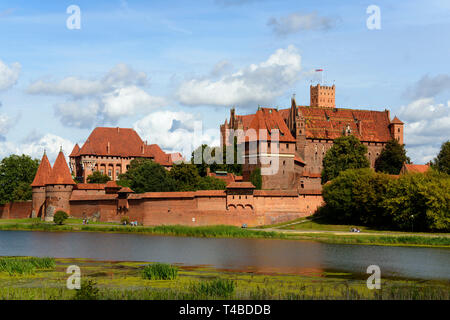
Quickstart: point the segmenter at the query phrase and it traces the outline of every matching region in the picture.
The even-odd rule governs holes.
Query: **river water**
[[[64,258],[85,258],[99,260],[163,262],[193,266],[198,265],[208,265],[221,269],[231,269],[258,272],[272,272],[310,274],[329,272],[340,272],[349,273],[351,277],[366,275],[366,270],[369,265],[379,265],[382,277],[450,280],[450,248],[431,248],[330,244],[308,241],[259,239],[233,239],[156,236],[136,234],[95,233],[85,232],[51,232],[29,231],[0,231],[0,256],[44,256]]]

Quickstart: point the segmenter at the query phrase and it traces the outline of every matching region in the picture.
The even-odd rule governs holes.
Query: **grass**
[[[45,258],[27,257],[11,258],[0,258],[0,272],[6,272],[10,275],[19,274],[34,274],[36,271],[36,269],[53,269],[55,266],[55,262],[53,258]]]
[[[178,267],[170,265],[171,264],[158,263],[157,263],[145,266],[142,273],[142,277],[145,279],[152,280],[173,280],[177,278],[178,274]]]
[[[111,300],[222,299],[261,299],[265,300],[282,299],[300,300],[305,299],[343,299],[347,300],[368,299],[415,299],[450,300],[450,281],[438,281],[391,279],[382,278],[381,290],[368,290],[366,284],[366,280],[348,274],[323,272],[312,275],[267,273],[256,273],[245,271],[218,270],[210,267],[200,267],[180,266],[177,279],[163,281],[159,280],[142,280],[142,273],[148,263],[138,262],[130,262],[96,261],[84,259],[55,259],[55,267],[52,271],[37,269],[35,275],[10,275],[6,273],[0,273],[0,299],[47,300],[95,299]],[[70,265],[78,265],[82,271],[82,290],[70,290],[66,288],[67,275],[66,268]]]

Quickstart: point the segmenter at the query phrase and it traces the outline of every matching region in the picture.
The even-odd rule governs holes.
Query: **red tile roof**
[[[405,170],[408,173],[424,173],[428,171],[430,167],[429,165],[408,164],[404,164]]]
[[[101,200],[113,200],[117,199],[118,194],[104,194],[86,195],[82,195],[72,194],[69,200],[72,201],[82,201]]]
[[[66,185],[75,185],[75,183],[70,173],[70,171],[65,159],[64,155],[62,151],[60,151],[55,161],[51,174],[48,179],[47,184],[54,185],[59,185],[57,184]]]
[[[78,183],[74,188],[74,189],[81,190],[102,190],[105,188],[105,184],[95,183]]]
[[[395,116],[393,120],[392,119],[391,124],[405,124],[401,121]]]
[[[235,188],[249,189],[249,188],[253,189],[256,187],[250,182],[246,181],[244,182],[232,182],[225,187],[228,189],[237,189]]]
[[[47,157],[45,153],[44,153],[36,174],[34,179],[31,185],[33,187],[41,187],[46,185],[52,170],[51,166]]]
[[[122,187],[118,185],[117,185],[116,181],[109,181],[103,186],[106,188],[116,188],[121,189]]]
[[[304,164],[305,164],[304,160],[299,156],[297,155],[294,156],[294,161]]]
[[[170,154],[166,154],[157,144],[148,145],[144,143],[135,130],[130,128],[97,127],[92,132],[84,144],[76,155],[79,156],[83,155],[106,156],[131,157],[139,157],[152,158],[157,162],[163,165],[172,165],[172,162]]]
[[[128,187],[123,187],[117,192],[120,193],[134,193],[134,191]]]
[[[78,144],[76,144],[73,149],[70,155],[69,156],[69,157],[73,157],[77,156],[80,151],[80,148]]]
[[[280,197],[287,196],[296,197],[299,195],[298,194],[297,190],[255,190],[254,192],[254,196],[255,196]]]
[[[290,132],[285,122],[279,113],[276,109],[268,108],[260,108],[254,115],[252,120],[249,126],[249,129],[255,129],[258,139],[261,139],[260,134],[260,130],[265,130],[267,133],[267,140],[271,140],[271,134],[272,130],[277,129],[279,130],[279,142],[294,142],[296,141]]]
[[[298,113],[306,119],[306,137],[317,139],[334,139],[340,137],[348,124],[352,132],[360,141],[374,142],[386,142],[392,139],[389,128],[390,121],[388,112],[384,111],[361,110],[340,108],[326,108],[303,106],[297,106]],[[289,114],[287,111],[291,109],[284,109],[282,113],[286,121]]]

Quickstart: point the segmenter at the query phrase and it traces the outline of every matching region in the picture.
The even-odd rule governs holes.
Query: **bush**
[[[63,211],[57,211],[54,215],[54,223],[58,225],[62,225],[64,222],[68,217],[67,213]]]
[[[121,225],[122,224],[126,224],[126,225],[130,224],[130,218],[127,216],[122,216],[120,220]]]
[[[219,297],[224,298],[231,297],[235,290],[235,282],[228,279],[224,279],[218,278],[211,281],[206,281],[195,283],[190,288],[191,292],[197,297]]]
[[[262,181],[261,170],[260,168],[256,168],[251,172],[250,179],[250,180],[257,190],[263,189],[262,188]]]
[[[74,298],[74,300],[97,300],[99,296],[99,290],[96,286],[96,282],[92,280],[87,280],[89,281],[82,281],[81,286],[81,288],[76,290]]]
[[[167,264],[161,263],[158,263],[154,264],[148,265],[144,267],[142,276],[144,279],[153,280],[173,280],[177,278],[178,274],[178,267]]]
[[[90,183],[98,183],[102,184],[106,183],[111,180],[111,179],[108,175],[104,174],[99,171],[94,171],[92,174],[87,177],[87,182]]]

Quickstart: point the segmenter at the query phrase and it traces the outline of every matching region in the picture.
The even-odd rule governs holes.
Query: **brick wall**
[[[15,202],[9,203],[2,205],[0,205],[0,218],[3,219],[20,219],[27,218],[31,217],[32,203],[32,201],[25,201],[21,202]]]

